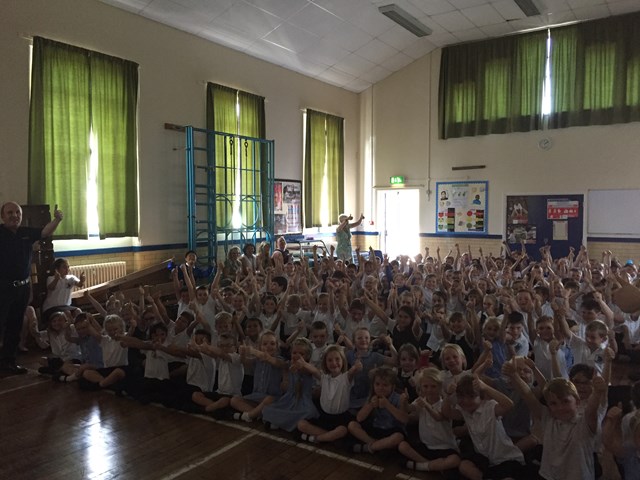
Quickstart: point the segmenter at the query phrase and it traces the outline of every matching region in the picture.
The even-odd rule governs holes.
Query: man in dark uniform
[[[32,247],[34,242],[52,235],[63,217],[62,212],[56,209],[54,213],[54,219],[43,228],[21,227],[22,217],[21,207],[16,202],[7,202],[0,208],[0,215],[3,222],[0,226],[0,329],[4,330],[3,346],[0,350],[0,374],[22,374],[27,372],[26,368],[19,366],[16,362],[16,355],[19,342],[24,313],[29,302],[32,253]]]

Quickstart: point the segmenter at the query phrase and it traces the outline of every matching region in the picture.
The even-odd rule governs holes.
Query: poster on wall
[[[529,223],[528,201],[526,196],[509,196],[507,199],[507,225],[512,224],[514,225],[519,224],[525,225]]]
[[[577,200],[559,199],[549,199],[547,202],[547,220],[565,220],[571,218],[577,218],[579,215],[579,203]]]
[[[488,181],[471,181],[469,182],[436,182],[436,189],[437,208],[436,215],[436,233],[461,234],[487,234]]]
[[[302,233],[302,196],[301,181],[280,179],[274,179],[274,235],[280,235],[298,233]]]
[[[535,225],[514,224],[512,225],[507,225],[507,239],[508,243],[513,244],[519,244],[523,243],[530,244],[535,244],[537,240],[537,229]]]

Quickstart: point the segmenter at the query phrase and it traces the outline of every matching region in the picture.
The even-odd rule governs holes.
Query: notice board
[[[458,182],[436,182],[436,200],[437,204],[436,219],[436,233],[445,234],[487,234],[488,181],[474,181]]]

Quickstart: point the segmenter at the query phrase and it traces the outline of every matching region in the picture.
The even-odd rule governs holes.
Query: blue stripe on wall
[[[587,241],[592,242],[597,242],[618,243],[640,243],[640,238],[631,238],[609,237],[587,237]]]
[[[132,253],[153,251],[182,249],[187,250],[187,243],[181,244],[150,245],[146,246],[136,246],[118,247],[98,249],[75,250],[56,252],[65,257],[96,255],[127,253]]]

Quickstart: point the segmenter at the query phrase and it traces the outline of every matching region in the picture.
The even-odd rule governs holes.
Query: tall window
[[[441,137],[446,138],[536,130],[541,128],[541,103],[546,57],[546,32],[535,32],[530,34],[450,47],[443,50],[440,75],[440,115]]]
[[[306,113],[305,134],[304,177],[303,188],[304,194],[305,228],[317,227],[335,224],[344,207],[344,119],[336,116],[307,109]]]
[[[241,137],[264,139],[266,135],[264,97],[256,95],[218,84],[207,83],[207,129],[230,134],[224,137],[211,136],[209,148],[215,153],[215,187],[217,195],[224,195],[225,201],[216,201],[216,223],[218,228],[234,229],[264,225],[264,218],[269,212],[258,210],[258,204],[266,208],[267,202],[261,202],[257,199],[267,192],[266,153],[260,149],[251,148],[250,143]]]
[[[550,68],[551,86],[551,112],[549,118],[549,128],[560,128],[573,126],[610,124],[640,121],[640,28],[640,14],[630,14],[551,30]]]
[[[640,14],[636,13],[499,39],[445,48],[442,55],[440,77],[440,137],[447,138],[542,129],[546,121],[549,128],[620,123],[640,120],[640,28]]]
[[[29,203],[59,205],[65,212],[65,220],[56,231],[61,238],[86,238],[90,232],[103,237],[138,236],[137,138],[138,67],[136,63],[35,36],[33,46],[29,148]]]

